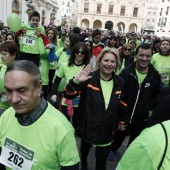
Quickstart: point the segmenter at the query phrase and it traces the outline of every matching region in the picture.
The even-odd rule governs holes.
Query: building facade
[[[170,37],[170,0],[160,0],[159,8],[159,12],[158,14],[156,26],[155,33],[156,34],[159,36],[161,36]]]
[[[154,34],[155,32],[157,22],[157,18],[159,14],[159,10],[160,0],[147,0],[145,5],[144,20],[142,29],[142,33],[145,34]]]
[[[77,26],[84,28],[89,28],[96,29],[96,28],[113,30],[125,32],[132,32],[132,31],[140,33],[142,28],[144,18],[145,0],[78,0],[78,5],[77,22]]]
[[[29,14],[31,11],[35,10],[39,12],[41,17],[40,21],[41,25],[47,25],[51,23],[56,24],[54,25],[59,25],[61,24],[63,19],[65,19],[68,24],[72,25],[76,25],[77,17],[77,4],[76,0],[29,0],[0,0],[0,19],[5,23],[3,24],[7,25],[7,18],[11,13],[15,13],[19,14],[22,20],[22,22],[28,22]]]

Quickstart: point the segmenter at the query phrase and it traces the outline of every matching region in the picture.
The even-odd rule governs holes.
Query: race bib
[[[169,78],[168,73],[161,73],[162,82],[163,81],[169,81]]]
[[[36,41],[36,37],[34,36],[27,35],[23,35],[22,41],[22,45],[23,44],[31,46],[34,46]]]
[[[8,138],[5,139],[4,147],[3,145],[2,150],[0,158],[0,163],[1,163],[6,166],[13,169],[14,170],[31,170],[33,163],[34,152],[27,148],[23,146]]]

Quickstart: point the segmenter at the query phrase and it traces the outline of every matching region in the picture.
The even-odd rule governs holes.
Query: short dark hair
[[[78,27],[74,27],[73,29],[73,33],[76,34],[80,34],[80,28]]]
[[[20,60],[18,61],[17,61],[11,64],[7,69],[5,75],[8,72],[15,70],[18,71],[22,71],[27,73],[32,76],[34,85],[35,85],[35,87],[37,86],[41,78],[40,77],[40,72],[38,67],[37,66],[37,65],[30,61],[24,60]]]
[[[97,35],[101,35],[101,31],[97,29],[93,31],[92,34],[92,38],[93,38]]]
[[[135,56],[138,54],[139,50],[139,49],[143,49],[146,50],[151,49],[152,52],[152,49],[150,45],[145,43],[140,44],[138,47],[137,47],[135,52]]]
[[[77,43],[74,45],[72,50],[71,53],[69,60],[68,65],[69,66],[73,65],[75,62],[75,54],[77,50],[78,52],[80,48],[82,48],[84,53],[85,53],[85,58],[84,56],[83,63],[81,64],[85,65],[89,64],[90,60],[90,56],[88,47],[82,42],[78,42],[80,43]]]
[[[35,17],[33,16],[39,17],[40,20],[40,13],[36,11],[34,11],[30,14],[29,19],[30,21],[32,17]]]
[[[6,42],[0,45],[0,52],[4,51],[5,52],[9,52],[10,55],[15,55],[15,59],[16,59],[19,51],[19,47],[17,43],[10,41],[12,42]]]
[[[70,44],[71,50],[75,44],[79,42],[80,42],[80,37],[75,34],[70,34],[66,37],[68,37],[70,41]],[[64,48],[63,51],[66,51],[66,48]]]

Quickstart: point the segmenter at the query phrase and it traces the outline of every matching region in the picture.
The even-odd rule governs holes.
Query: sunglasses
[[[131,51],[131,49],[124,48],[124,51]]]
[[[83,51],[77,51],[74,53],[84,55],[86,53]]]

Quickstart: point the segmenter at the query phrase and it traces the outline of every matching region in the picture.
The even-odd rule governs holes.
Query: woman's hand
[[[85,64],[80,71],[75,77],[75,79],[74,77],[75,82],[80,83],[84,82],[91,78],[93,76],[88,76],[93,69],[93,66],[90,64],[89,63],[86,67]]]
[[[58,101],[57,100],[57,95],[52,95],[51,100],[54,102]]]

